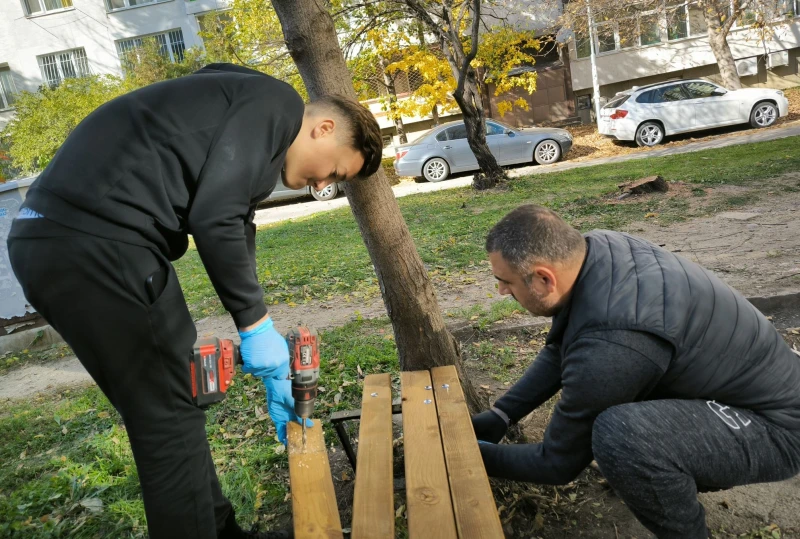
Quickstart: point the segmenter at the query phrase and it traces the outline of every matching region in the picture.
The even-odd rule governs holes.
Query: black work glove
[[[476,415],[472,416],[472,422],[475,433],[478,440],[494,443],[499,443],[506,433],[508,428],[505,421],[498,414],[491,410],[487,410]]]

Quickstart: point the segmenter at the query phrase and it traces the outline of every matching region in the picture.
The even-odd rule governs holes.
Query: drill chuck
[[[308,418],[312,415],[314,408],[314,400],[301,401],[295,400],[295,412],[299,417],[304,419]]]

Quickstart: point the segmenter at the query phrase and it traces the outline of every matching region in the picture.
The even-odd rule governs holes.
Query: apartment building
[[[206,12],[226,8],[225,0],[0,0],[0,130],[7,123],[13,113],[14,93],[25,90],[35,91],[43,84],[55,85],[65,78],[94,74],[121,74],[121,55],[140,45],[142,37],[153,36],[171,58],[180,59],[187,48],[203,45],[199,34],[199,20]]]
[[[594,27],[597,70],[600,86],[601,102],[620,91],[673,78],[705,78],[721,83],[717,63],[708,42],[706,27],[702,11],[690,0],[667,0],[659,9],[633,17],[598,23]],[[775,24],[765,38],[747,26],[736,24],[727,37],[743,86],[781,88],[800,85],[800,0],[780,0]],[[592,82],[589,41],[585,39],[571,42],[569,48],[572,85],[580,109],[587,112],[591,107]]]

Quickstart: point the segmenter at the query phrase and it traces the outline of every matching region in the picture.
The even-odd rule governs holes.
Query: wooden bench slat
[[[391,376],[387,374],[370,374],[365,378],[362,399],[361,420],[359,429],[358,452],[352,523],[352,539],[394,539],[393,465]]]
[[[494,498],[485,469],[457,372],[454,366],[435,367],[431,370],[437,408],[457,527],[461,538],[503,538],[504,534]]]
[[[447,474],[433,391],[424,388],[431,385],[431,379],[428,371],[401,372],[406,490],[409,537],[447,539],[456,539],[457,535],[448,479]]]
[[[302,441],[302,426],[295,422],[289,422],[288,427],[288,445],[290,477],[295,538],[300,539],[322,538],[329,539],[343,538],[342,529],[321,422],[316,420],[314,427],[307,428],[307,442],[304,448]]]

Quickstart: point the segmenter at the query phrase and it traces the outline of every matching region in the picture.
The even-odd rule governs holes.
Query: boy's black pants
[[[593,454],[605,478],[641,522],[661,539],[706,539],[708,535],[704,510],[697,497],[697,492],[727,489],[740,485],[789,479],[800,472],[800,433],[780,427],[754,412],[706,400],[653,400],[613,406],[599,415],[594,424],[592,440]]]
[[[215,471],[205,431],[205,413],[192,404],[188,360],[197,335],[172,265],[157,250],[96,237],[66,228],[45,219],[28,219],[14,222],[8,244],[12,266],[28,300],[68,343],[86,369],[122,417],[130,440],[141,484],[150,538],[216,538],[233,508],[223,495]],[[162,266],[168,270],[166,286],[154,302],[150,302],[145,286],[146,278]]]

